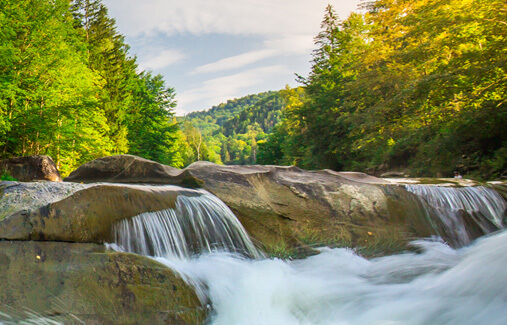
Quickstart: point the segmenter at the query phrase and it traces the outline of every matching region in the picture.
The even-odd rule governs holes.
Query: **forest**
[[[390,170],[403,170],[414,176],[451,176],[454,169],[477,178],[493,179],[507,170],[507,111],[506,106],[507,11],[504,0],[409,0],[379,0],[364,3],[365,14],[353,14],[342,22],[336,15],[332,6],[327,6],[320,32],[315,39],[316,48],[313,53],[313,67],[308,77],[299,77],[302,88],[289,90],[284,93],[286,103],[281,122],[260,149],[258,162],[300,166],[305,168],[361,171],[374,174]]]
[[[260,145],[265,142],[269,134],[273,132],[274,128],[280,121],[281,113],[285,102],[280,91],[272,91],[248,96],[237,99],[230,100],[226,103],[213,107],[206,111],[191,113],[178,120],[187,142],[193,150],[185,156],[187,164],[197,160],[206,160],[221,164],[256,164]]]
[[[136,57],[130,54],[128,45],[100,0],[1,0],[0,5],[0,158],[44,154],[52,157],[64,176],[84,162],[103,156],[128,153],[180,168],[198,160],[206,160],[221,164],[266,164],[295,165],[305,168],[361,171],[373,174],[394,170],[404,171],[413,176],[450,176],[454,169],[477,178],[494,179],[507,170],[507,126],[506,91],[507,12],[504,0],[391,0],[363,1],[361,11],[341,20],[331,4],[325,10],[320,32],[316,37],[309,76],[296,76],[301,86],[247,96],[183,117],[174,117],[176,90],[165,84],[163,76],[139,70]]]
[[[182,166],[183,162],[178,150],[178,127],[173,117],[172,109],[176,106],[174,89],[166,86],[162,76],[146,71],[137,71],[136,58],[129,55],[129,48],[122,35],[117,32],[115,21],[108,16],[107,8],[98,0],[1,0],[0,8],[0,157],[6,157],[44,154],[52,157],[61,173],[65,175],[84,162],[103,156],[125,153],[131,153],[172,165]]]

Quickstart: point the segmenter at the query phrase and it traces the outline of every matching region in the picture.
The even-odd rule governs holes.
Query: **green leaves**
[[[504,152],[507,141],[505,98],[506,84],[507,14],[504,1],[498,0],[415,0],[379,0],[368,5],[369,11],[363,15],[353,14],[345,21],[339,23],[330,6],[326,9],[321,32],[317,37],[312,72],[304,79],[306,99],[294,108],[286,110],[284,119],[268,142],[263,146],[277,162],[294,163],[307,168],[330,168],[374,172],[389,169],[407,169],[420,176],[444,175],[457,168],[487,178],[494,177],[507,168]]]
[[[179,164],[173,161],[177,125],[170,119],[175,104],[173,88],[166,88],[160,76],[153,77],[148,73],[137,74],[135,59],[128,56],[128,46],[121,35],[117,33],[114,21],[107,16],[107,10],[99,0],[78,0],[73,2],[71,8],[68,0],[5,0],[0,3],[0,155],[4,157],[37,154],[51,155],[63,175],[67,174],[77,166],[87,161],[114,153],[127,153],[130,145],[136,154],[163,162]]]

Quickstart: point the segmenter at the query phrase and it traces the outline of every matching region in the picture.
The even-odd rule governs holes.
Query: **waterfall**
[[[464,324],[468,325],[487,324],[507,324],[507,279],[505,272],[507,265],[507,231],[481,238],[468,247],[454,249],[441,242],[422,240],[412,243],[419,248],[419,253],[407,253],[368,260],[358,255],[351,249],[321,249],[321,253],[301,260],[285,261],[277,259],[249,260],[229,254],[217,253],[189,260],[179,260],[157,259],[181,274],[192,284],[203,284],[196,290],[208,298],[213,307],[208,324],[221,325],[225,324],[302,325],[320,324],[324,325],[409,324],[414,325],[437,324]]]
[[[447,187],[427,185],[404,185],[408,191],[417,195],[423,202],[427,210],[427,215],[434,226],[436,232],[456,247],[467,245],[475,238],[504,228],[504,219],[506,215],[507,208],[507,204],[501,195],[489,188],[483,186],[471,187]]]
[[[208,324],[234,324],[299,325],[322,324],[503,324],[507,323],[507,278],[504,271],[507,266],[507,232],[502,230],[474,241],[470,225],[485,233],[503,228],[506,203],[496,192],[484,187],[470,188],[451,188],[410,185],[407,189],[432,219],[437,230],[456,240],[456,248],[451,248],[447,243],[430,239],[412,242],[418,251],[368,260],[358,255],[354,250],[345,248],[320,248],[321,253],[301,260],[251,259],[260,255],[235,216],[218,198],[204,191],[179,194],[173,209],[144,213],[118,223],[114,226],[116,245],[124,250],[150,256],[177,272],[193,287],[203,303],[210,304]]]
[[[199,254],[220,251],[239,253],[250,257],[257,258],[261,255],[236,217],[224,203],[216,197],[205,191],[201,190],[191,195],[184,195],[180,194],[177,198],[175,208],[151,212],[146,212],[129,219],[124,219],[113,226],[115,243],[122,250],[148,256],[184,259]]]

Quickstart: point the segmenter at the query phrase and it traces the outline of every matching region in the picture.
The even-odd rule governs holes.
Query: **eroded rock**
[[[410,211],[411,207],[400,201],[401,196],[414,197],[399,186],[391,186],[391,182],[361,173],[340,173],[328,170],[320,171],[307,171],[294,167],[266,166],[224,166],[206,162],[197,162],[182,170],[172,168],[129,155],[103,158],[85,164],[72,173],[65,181],[87,182],[108,181],[131,183],[158,183],[182,185],[195,183],[220,198],[233,210],[251,236],[269,252],[277,254],[292,253],[301,250],[307,254],[312,246],[331,245],[359,247],[367,247],[375,251],[388,252],[401,249],[410,238],[429,236],[431,232],[430,225],[424,221],[424,216]],[[154,174],[158,177],[147,176]]]
[[[54,242],[11,241],[0,241],[0,324],[4,315],[12,316],[15,322],[26,321],[29,316],[26,312],[67,324],[202,324],[206,316],[206,311],[191,287],[168,268],[148,258],[132,254],[106,252],[103,245]]]
[[[144,212],[157,211],[174,208],[177,196],[181,194],[190,195],[199,195],[194,191],[172,186],[147,186],[104,184],[96,184],[78,191],[59,201],[31,210],[24,209],[13,214],[0,221],[0,239],[17,240],[36,240],[78,242],[91,242],[96,243],[111,242],[112,238],[111,228],[116,221],[133,217]]]

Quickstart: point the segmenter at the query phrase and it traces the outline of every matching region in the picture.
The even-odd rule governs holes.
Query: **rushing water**
[[[350,249],[336,249],[322,248],[320,254],[301,260],[289,261],[261,258],[240,224],[229,209],[219,200],[204,191],[201,196],[178,197],[176,208],[153,213],[146,213],[118,224],[116,228],[116,244],[123,250],[149,255],[173,269],[195,288],[203,302],[211,305],[209,323],[218,325],[245,324],[259,325],[324,324],[507,324],[507,231],[500,231],[472,242],[470,246],[454,249],[441,241],[421,240],[411,243],[417,248],[415,252],[367,260]],[[411,191],[422,197],[437,211],[443,211],[442,218],[447,219],[453,210],[462,210],[477,217],[477,212],[497,228],[503,228],[503,217],[505,213],[505,201],[499,196],[494,204],[487,199],[491,193],[481,188],[463,191],[459,195],[446,190],[430,190],[412,187]]]
[[[504,228],[504,219],[506,215],[507,207],[506,201],[501,197],[499,193],[489,188],[483,186],[471,187],[450,187],[419,185],[406,185],[407,190],[419,196],[423,201],[426,206],[426,211],[433,224],[438,235],[445,237],[453,246],[458,247],[470,244],[473,239],[479,235],[490,233]]]
[[[202,190],[199,195],[190,196],[178,195],[175,209],[169,209],[160,211],[144,213],[130,219],[125,219],[115,225],[113,229],[116,244],[123,250],[149,256],[172,258],[188,258],[196,254],[209,253],[213,251],[224,251],[240,253],[250,257],[259,258],[261,255],[255,247],[242,226],[230,209],[220,199]]]
[[[213,306],[213,313],[210,320],[211,324],[285,324],[507,324],[507,231],[491,237],[480,239],[470,247],[455,250],[442,243],[419,241],[415,243],[424,251],[420,254],[410,253],[367,260],[348,249],[323,249],[321,254],[297,261],[266,260],[249,260],[225,253],[214,253],[190,260],[157,259],[176,270],[197,287],[203,297],[207,297]]]

